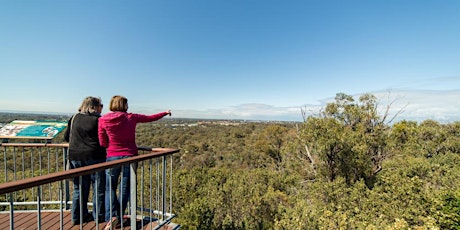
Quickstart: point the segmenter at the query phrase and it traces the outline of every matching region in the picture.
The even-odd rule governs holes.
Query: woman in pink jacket
[[[109,110],[112,111],[99,118],[98,129],[98,134],[100,145],[107,148],[107,157],[106,161],[113,161],[138,155],[137,146],[135,140],[135,132],[137,123],[143,123],[152,122],[160,119],[167,115],[171,116],[171,110],[151,115],[145,115],[132,113],[128,113],[128,101],[126,97],[116,95],[111,98]],[[115,228],[123,216],[125,212],[129,198],[130,176],[129,164],[125,166],[106,170],[105,216],[105,220],[107,223],[106,229]],[[123,171],[121,180],[120,193],[122,200],[118,199],[116,195],[116,191],[118,186],[118,178]]]

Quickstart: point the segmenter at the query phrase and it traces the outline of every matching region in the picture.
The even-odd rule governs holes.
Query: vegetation
[[[167,119],[138,126],[137,139],[139,146],[167,147],[178,148],[182,151],[174,157],[173,194],[173,212],[179,215],[173,221],[181,224],[183,229],[460,229],[460,122],[441,124],[430,119],[419,123],[414,121],[401,121],[393,123],[387,112],[388,108],[381,111],[374,95],[364,95],[356,100],[347,94],[337,94],[335,101],[329,104],[317,115],[305,117],[304,122],[295,123],[283,122],[259,122]]]

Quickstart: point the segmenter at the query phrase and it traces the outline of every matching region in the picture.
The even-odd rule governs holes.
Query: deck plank
[[[37,221],[37,212],[25,212],[15,211],[14,216],[14,229],[25,230],[38,230]],[[61,222],[60,221],[60,211],[42,211],[41,216],[41,229],[60,229]],[[80,230],[80,225],[73,226],[71,220],[71,215],[70,211],[63,211],[63,229],[76,230]],[[10,229],[10,214],[4,212],[0,214],[0,229]],[[137,220],[137,225],[140,230],[142,225],[144,230],[153,229],[157,224],[154,222],[149,222],[145,218],[141,224],[141,220]],[[91,221],[82,225],[82,230],[97,230],[95,221]],[[105,222],[99,223],[99,230],[102,230],[105,226]],[[173,228],[169,226],[165,226],[160,229],[163,230],[170,230]],[[123,230],[131,230],[130,226],[124,226]]]

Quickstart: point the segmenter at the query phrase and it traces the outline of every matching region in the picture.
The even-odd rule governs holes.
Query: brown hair
[[[98,113],[98,107],[102,105],[101,103],[101,99],[100,98],[88,96],[83,101],[78,111],[81,113],[89,114]]]
[[[126,97],[118,95],[114,96],[113,96],[110,102],[110,108],[109,106],[110,111],[116,111],[127,112],[128,108],[128,100]]]

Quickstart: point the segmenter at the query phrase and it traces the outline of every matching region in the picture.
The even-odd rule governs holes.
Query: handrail
[[[0,143],[0,146],[11,147],[67,147],[70,145],[67,143]]]
[[[153,153],[144,154],[128,158],[107,162],[102,163],[95,165],[87,166],[49,174],[15,181],[8,182],[0,184],[0,195],[13,192],[46,184],[89,174],[117,166],[124,165],[150,159],[175,153],[179,152],[179,149],[161,148],[155,148],[139,147],[139,150],[149,150]],[[52,147],[67,145],[65,144],[31,144],[27,146],[47,146]],[[3,143],[2,146],[13,146],[18,145],[15,143]],[[22,146],[26,145],[23,142],[21,145]]]

